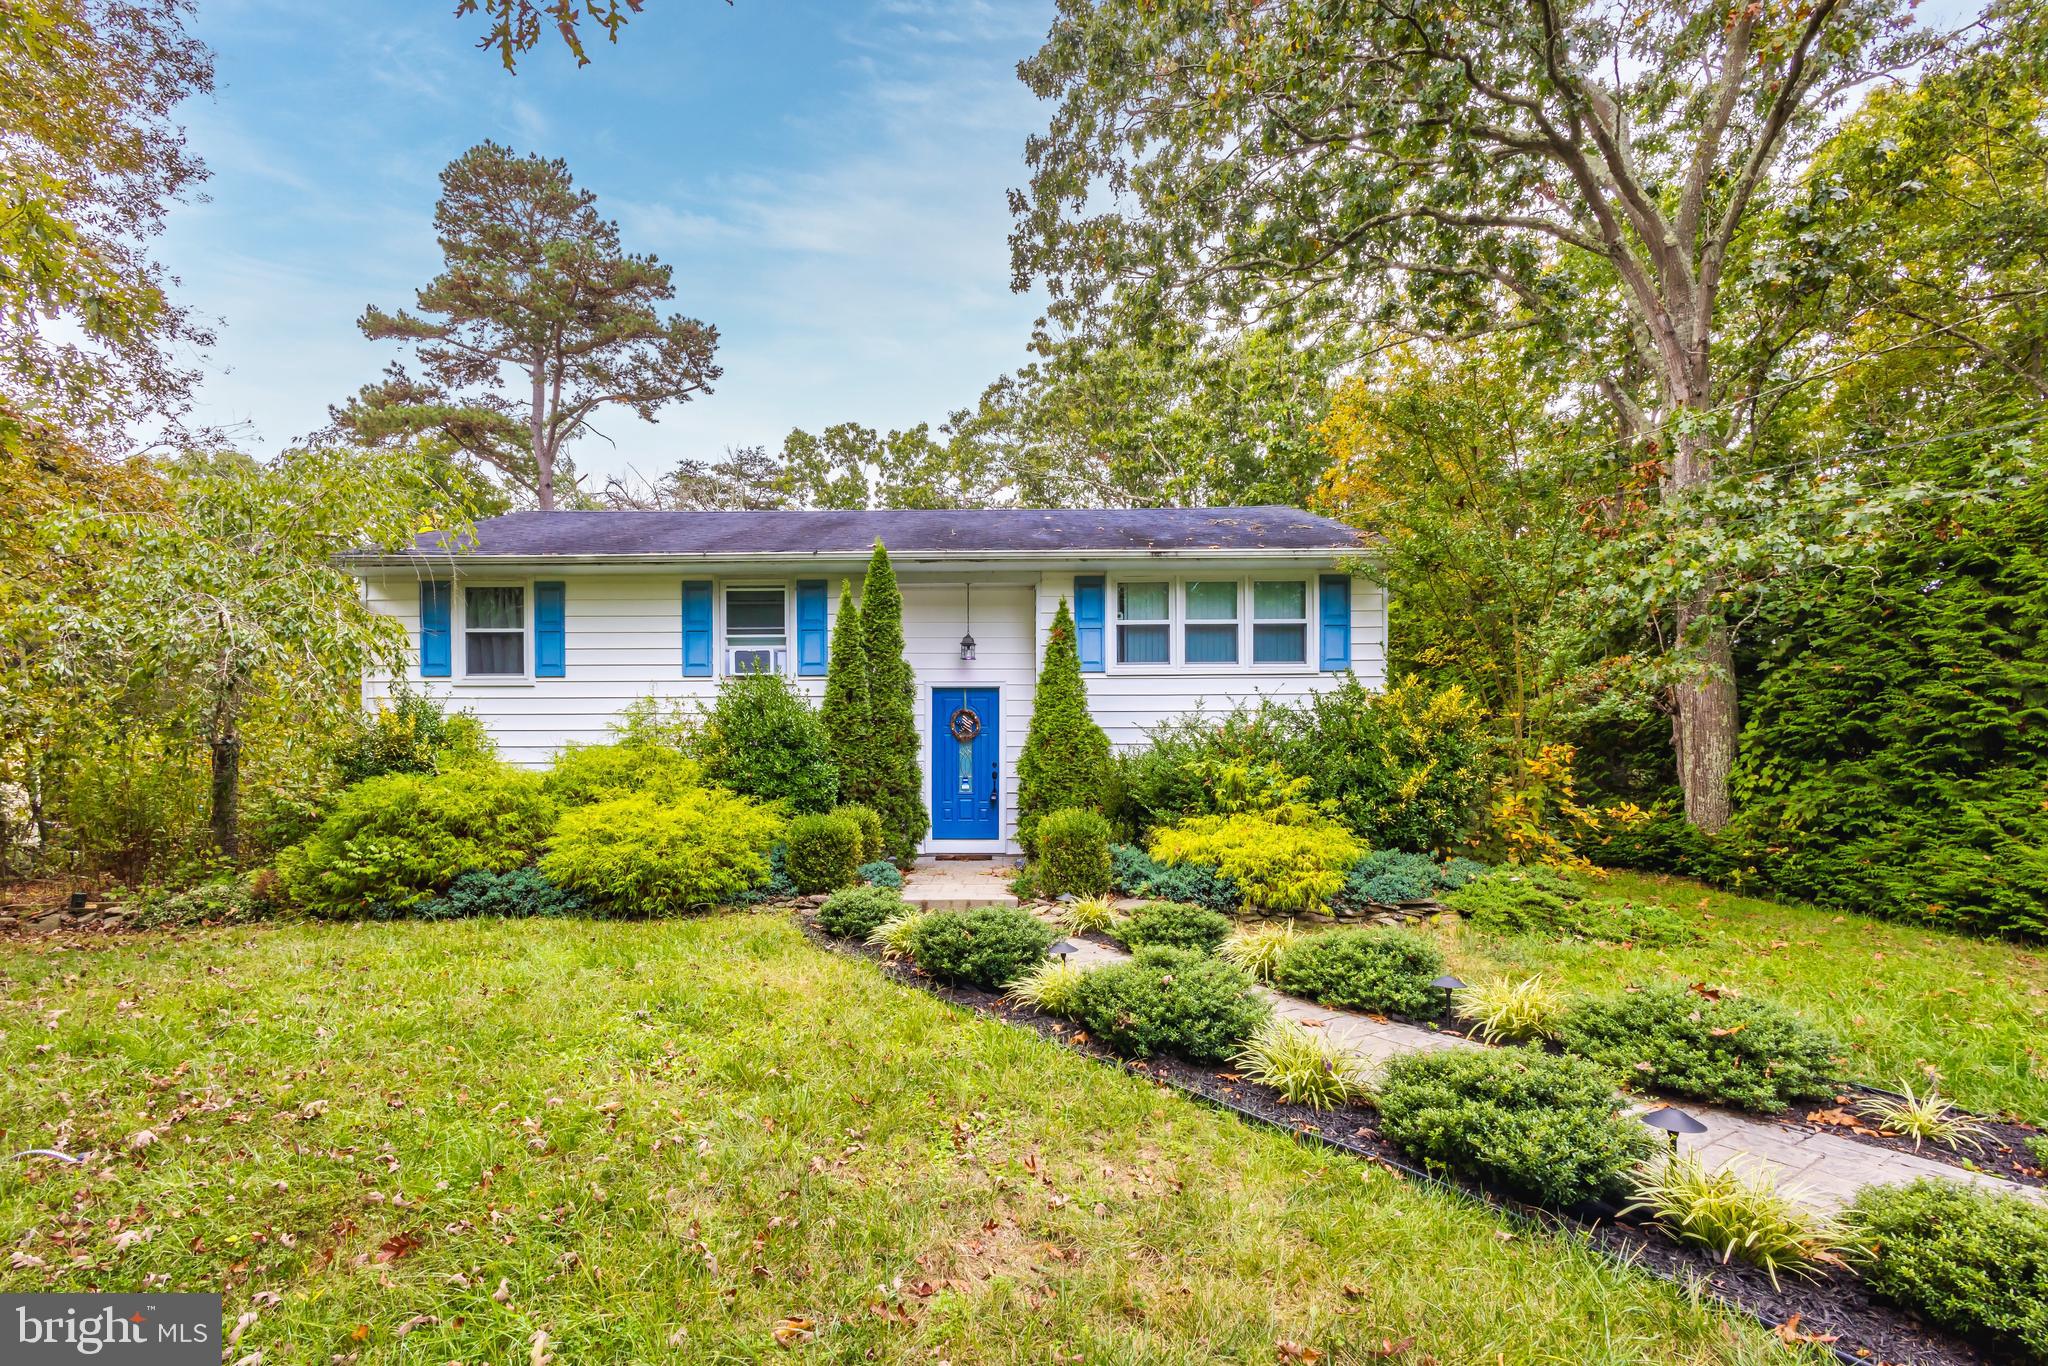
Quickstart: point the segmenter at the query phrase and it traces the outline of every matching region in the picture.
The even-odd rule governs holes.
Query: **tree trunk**
[[[1678,650],[1693,655],[1693,670],[1673,690],[1673,745],[1687,822],[1710,834],[1722,830],[1733,812],[1730,785],[1738,734],[1738,699],[1732,633],[1713,608],[1718,584],[1711,580],[1677,610]],[[1667,497],[1679,497],[1712,477],[1713,451],[1698,437],[1679,437],[1666,490]],[[1697,402],[1702,409],[1710,405],[1704,377],[1705,357],[1698,358]]]
[[[222,854],[232,859],[238,856],[238,816],[239,766],[241,742],[237,723],[230,716],[211,742],[211,830],[215,844]]]
[[[550,511],[555,510],[555,495],[553,475],[553,452],[545,444],[546,424],[546,391],[544,366],[537,363],[532,370],[532,390],[529,426],[532,452],[536,468],[536,497],[539,510]]]

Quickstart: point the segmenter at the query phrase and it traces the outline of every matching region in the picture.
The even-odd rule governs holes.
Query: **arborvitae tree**
[[[1108,737],[1092,717],[1080,669],[1074,624],[1065,598],[1060,599],[1049,633],[1026,742],[1019,760],[1019,838],[1028,852],[1035,852],[1035,833],[1039,819],[1055,810],[1072,807],[1101,810],[1111,775],[1111,751]]]
[[[861,615],[854,602],[850,581],[843,580],[837,616],[832,633],[821,715],[831,755],[840,772],[841,795],[845,801],[871,805],[872,784],[869,778],[868,742],[871,708]]]
[[[869,698],[869,726],[865,739],[867,788],[862,800],[881,815],[888,855],[899,860],[909,860],[929,829],[930,817],[922,792],[913,673],[904,653],[901,595],[884,544],[877,540],[864,583],[860,614]]]

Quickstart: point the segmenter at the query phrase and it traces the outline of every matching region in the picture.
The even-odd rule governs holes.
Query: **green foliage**
[[[785,864],[798,893],[807,895],[847,888],[858,881],[862,847],[862,832],[858,823],[849,815],[838,811],[805,813],[791,819],[784,833]]]
[[[1080,984],[1085,974],[1081,968],[1062,960],[1048,960],[1009,985],[1007,995],[1013,1000],[1052,1015],[1066,1017],[1073,1013],[1079,994]]]
[[[1454,856],[1445,862],[1438,874],[1439,889],[1455,891],[1494,871],[1490,865],[1468,857]]]
[[[1386,905],[1427,898],[1438,887],[1439,865],[1426,856],[1389,850],[1375,850],[1356,861],[1347,872],[1343,888],[1335,899],[1340,904],[1356,905],[1375,904]]]
[[[610,728],[617,744],[648,747],[687,753],[696,745],[700,731],[701,709],[688,706],[683,699],[648,694],[634,699],[622,708]]]
[[[1603,899],[1586,899],[1583,886],[1575,878],[1540,867],[1497,869],[1444,896],[1442,904],[1464,916],[1473,927],[1493,934],[1585,939],[1609,943],[1669,946],[1694,942],[1700,937],[1697,927],[1677,913],[1659,905]]]
[[[1187,949],[1206,954],[1214,952],[1232,933],[1233,923],[1229,917],[1197,905],[1167,902],[1150,902],[1134,908],[1112,931],[1130,949],[1153,946]]]
[[[1247,906],[1286,912],[1321,910],[1343,885],[1346,870],[1359,857],[1359,846],[1343,828],[1323,821],[1287,825],[1261,815],[1237,814],[1190,817],[1173,826],[1154,830],[1148,851],[1155,860],[1170,865],[1190,863],[1209,868],[1241,888]]]
[[[1072,1011],[1094,1039],[1127,1056],[1148,1057],[1171,1051],[1197,1062],[1221,1062],[1271,1016],[1271,1010],[1248,975],[1225,962],[1186,950],[1154,947],[1139,950],[1126,962],[1093,969],[1084,974]]]
[[[1042,962],[1055,936],[1050,928],[1020,908],[987,906],[963,911],[935,912],[921,922],[910,936],[911,956],[921,970],[936,978],[994,989],[1006,988]]]
[[[912,942],[919,927],[931,912],[913,910],[906,904],[866,934],[864,942],[881,950],[886,959],[903,959],[911,956]]]
[[[863,864],[856,870],[859,881],[872,886],[900,890],[904,882],[903,874],[891,863],[879,860]]]
[[[1301,937],[1282,957],[1273,978],[1278,989],[1332,1006],[1415,1017],[1434,1017],[1442,998],[1428,983],[1445,972],[1443,956],[1431,940],[1411,931],[1392,928],[1341,929]]]
[[[1311,694],[1293,721],[1280,761],[1289,772],[1308,777],[1317,796],[1331,803],[1335,814],[1368,848],[1436,851],[1468,841],[1483,817],[1492,779],[1481,706],[1457,684],[1435,689],[1412,675],[1377,691],[1347,674],[1338,687]]]
[[[1389,1062],[1375,1097],[1381,1134],[1423,1164],[1483,1181],[1525,1200],[1561,1207],[1620,1193],[1627,1173],[1654,1151],[1656,1144],[1644,1126],[1622,1115],[1612,1081],[1603,1069],[1580,1059],[1550,1056],[1531,1049],[1457,1049],[1403,1055]]]
[[[904,653],[901,594],[885,547],[877,540],[864,581],[859,618],[868,701],[867,721],[857,739],[862,755],[858,778],[843,795],[875,810],[882,820],[886,857],[907,863],[931,828],[918,761],[920,749],[915,714],[916,691],[912,671]]]
[[[640,794],[671,801],[703,781],[702,765],[672,749],[623,742],[599,745],[572,743],[558,753],[544,779],[545,790],[562,806],[571,807]]]
[[[1243,905],[1243,896],[1236,884],[1213,869],[1192,863],[1169,866],[1157,862],[1140,847],[1129,845],[1112,846],[1112,888],[1117,894],[1202,905],[1228,914]]]
[[[385,773],[429,773],[448,765],[493,758],[497,749],[475,716],[466,710],[450,713],[436,699],[400,683],[386,701],[380,701],[373,715],[356,719],[334,751],[334,765],[340,781],[346,786]]]
[[[1118,920],[1118,913],[1109,901],[1100,897],[1081,897],[1065,905],[1059,916],[1061,928],[1070,933],[1109,932]]]
[[[871,769],[873,758],[869,746],[872,703],[867,670],[865,636],[859,607],[854,599],[851,582],[844,579],[830,641],[826,678],[819,719],[825,731],[830,756],[840,775],[840,794],[850,802],[862,802],[877,780]]]
[[[1290,713],[1277,704],[1267,703],[1256,709],[1240,708],[1214,719],[1195,713],[1159,722],[1147,731],[1147,743],[1141,748],[1119,752],[1115,757],[1115,785],[1119,801],[1117,818],[1140,840],[1156,826],[1215,811],[1205,776],[1214,764],[1234,761],[1255,764],[1272,763],[1280,752]]]
[[[583,914],[586,908],[582,897],[555,885],[530,867],[498,871],[476,871],[459,876],[445,893],[418,904],[412,912],[416,918],[429,920],[474,918],[483,916],[509,918],[573,916]]]
[[[1601,1064],[1623,1082],[1667,1093],[1690,1096],[1764,1113],[1780,1110],[1794,1102],[1831,1096],[1840,1044],[1776,1003],[1756,998],[1713,995],[1657,984],[1607,998],[1581,1000],[1558,1023],[1558,1039],[1566,1050]]]
[[[1215,949],[1218,957],[1244,970],[1260,983],[1271,983],[1279,965],[1298,937],[1292,921],[1248,925],[1236,929]]]
[[[1862,1250],[1859,1267],[1866,1283],[1879,1295],[1954,1331],[1993,1339],[2038,1361],[2048,1361],[2048,1211],[2022,1197],[1984,1193],[1947,1180],[1923,1179],[1907,1186],[1871,1186],[1861,1191],[1844,1216]]]
[[[1874,1122],[1883,1132],[1911,1138],[1917,1151],[1924,1141],[1934,1141],[1955,1151],[1966,1145],[1974,1151],[1982,1151],[1982,1141],[1990,1132],[1986,1126],[1953,1107],[1953,1103],[1931,1082],[1918,1090],[1909,1078],[1898,1083],[1899,1095],[1868,1095],[1857,1102],[1857,1113]]]
[[[1111,779],[1111,748],[1106,735],[1091,714],[1079,663],[1074,624],[1065,599],[1060,598],[1047,638],[1027,737],[1018,761],[1018,838],[1028,852],[1037,855],[1039,822],[1055,812],[1075,808],[1101,812],[1107,801]],[[1103,887],[1091,886],[1074,890],[1101,891]]]
[[[832,761],[827,736],[817,713],[787,679],[776,673],[749,673],[723,679],[697,742],[709,778],[735,792],[764,801],[780,801],[799,814],[830,809],[840,794],[840,773]]]
[[[1294,1021],[1275,1018],[1260,1028],[1232,1060],[1235,1070],[1249,1080],[1276,1089],[1286,1104],[1304,1105],[1313,1110],[1338,1109],[1367,1094],[1368,1089],[1352,1055]]]
[[[885,851],[885,843],[880,815],[871,808],[857,803],[844,803],[834,810],[854,820],[861,832],[861,860],[864,865],[882,861]]]
[[[260,872],[202,882],[181,891],[155,888],[126,903],[129,926],[140,929],[240,924],[267,919],[279,909],[274,901],[261,893],[270,875]]]
[[[734,900],[770,876],[770,847],[782,832],[783,818],[770,808],[714,787],[697,787],[665,800],[645,795],[614,798],[565,812],[537,868],[548,880],[583,897],[597,914],[652,916],[676,914]]]
[[[888,921],[908,914],[910,909],[896,890],[879,886],[863,885],[837,890],[820,906],[817,918],[818,926],[827,933],[848,937],[866,938]]]
[[[1804,1271],[1833,1256],[1844,1243],[1839,1232],[1778,1190],[1767,1169],[1748,1176],[1732,1163],[1711,1170],[1699,1157],[1672,1153],[1658,1163],[1645,1165],[1634,1180],[1634,1202],[1624,1214],[1648,1213],[1677,1238],[1707,1247],[1725,1264],[1737,1259],[1763,1269],[1776,1287],[1780,1270]]]
[[[1036,843],[1038,855],[1034,865],[1039,896],[1054,897],[1068,893],[1079,895],[1100,895],[1111,891],[1110,824],[1096,811],[1078,808],[1064,808],[1046,813],[1039,824]]]
[[[1539,975],[1518,981],[1502,978],[1469,986],[1455,993],[1455,1012],[1458,1018],[1472,1026],[1472,1032],[1487,1042],[1514,1044],[1546,1041],[1555,1037],[1560,1020],[1570,1006],[1569,999],[1562,992],[1544,982]]]
[[[403,910],[444,889],[464,872],[508,870],[530,862],[556,825],[557,805],[539,775],[496,765],[476,764],[438,774],[392,774],[367,780],[345,791],[311,838],[280,853],[276,867],[289,898],[316,914],[335,919],[368,916],[378,905]]]
[[[2025,1139],[2025,1149],[2039,1168],[2048,1169],[2048,1135],[2034,1135]]]

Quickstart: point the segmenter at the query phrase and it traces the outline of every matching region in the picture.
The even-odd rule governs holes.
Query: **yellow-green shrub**
[[[545,780],[547,790],[564,808],[643,794],[667,800],[703,782],[702,766],[672,749],[645,744],[617,743],[598,745],[570,744],[557,754]]]
[[[770,874],[770,846],[783,830],[784,820],[775,810],[716,787],[687,788],[666,801],[645,794],[600,802],[565,813],[538,868],[555,885],[580,893],[596,912],[618,915],[658,915],[705,907],[725,901],[763,882]]]
[[[1319,911],[1344,884],[1346,873],[1363,852],[1355,839],[1340,826],[1324,821],[1286,823],[1253,813],[1196,816],[1152,832],[1149,855],[1163,864],[1193,864],[1209,868],[1236,884],[1249,906],[1284,912]]]

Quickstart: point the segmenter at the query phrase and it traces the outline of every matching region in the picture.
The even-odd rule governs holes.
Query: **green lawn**
[[[1765,1335],[1563,1239],[1530,1235],[1482,1209],[1227,1117],[886,980],[872,966],[815,949],[782,917],[736,915],[673,923],[503,922],[261,927],[64,950],[45,944],[0,945],[0,1142],[112,1153],[83,1169],[11,1163],[0,1174],[0,1289],[226,1289],[228,1319],[255,1313],[236,1348],[279,1362],[531,1362],[538,1330],[560,1363],[778,1358],[771,1332],[785,1315],[812,1321],[809,1360],[1272,1362],[1283,1339],[1329,1353],[1330,1362],[1742,1362],[1786,1359]]]
[[[1846,1041],[1852,1078],[1890,1086],[1907,1076],[1922,1083],[1928,1066],[1939,1070],[1942,1089],[1966,1106],[2044,1124],[2048,1117],[2048,952],[1717,892],[1686,880],[1615,872],[1603,879],[1599,895],[1662,903],[1683,912],[1706,932],[1700,943],[1665,949],[1629,948],[1526,938],[1498,939],[1463,930],[1445,932],[1454,971],[1471,982],[1490,975],[1542,973],[1546,979],[1571,989],[1598,992],[1644,982],[1710,983],[1777,998]]]

